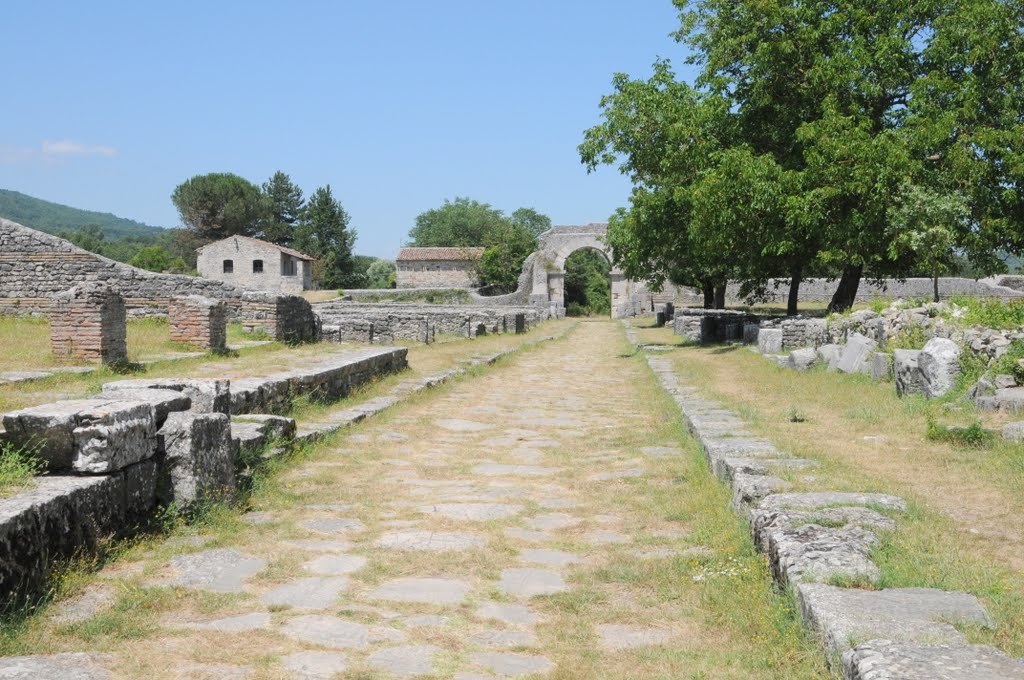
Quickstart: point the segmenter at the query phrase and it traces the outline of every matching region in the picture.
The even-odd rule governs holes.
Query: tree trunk
[[[839,312],[843,312],[851,308],[855,302],[858,288],[863,272],[863,265],[852,265],[845,265],[837,288],[827,309],[828,313]]]
[[[940,302],[939,285],[939,276],[936,270],[933,274],[933,286],[934,302]]]
[[[800,268],[797,268],[792,272],[787,304],[787,316],[794,316],[798,314],[799,288],[802,281],[802,273]]]
[[[714,309],[725,309],[726,285],[722,284],[714,287]]]
[[[709,283],[704,283],[702,286],[703,299],[704,301],[703,305],[705,309],[710,309],[714,308],[714,294],[715,292],[713,284]]]

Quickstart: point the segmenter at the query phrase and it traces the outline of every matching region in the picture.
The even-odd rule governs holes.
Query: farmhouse
[[[203,277],[221,281],[251,290],[290,292],[299,292],[313,288],[312,271],[313,258],[298,251],[262,240],[244,236],[233,236],[204,245],[198,249],[197,269]]]
[[[428,287],[451,288],[471,288],[477,286],[476,266],[485,249],[478,247],[408,247],[401,249],[396,260],[396,279],[398,288],[423,288]]]

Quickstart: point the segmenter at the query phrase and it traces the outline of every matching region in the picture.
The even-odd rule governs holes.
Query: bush
[[[961,319],[965,324],[971,326],[980,326],[999,330],[1012,329],[1024,326],[1024,300],[1016,300],[1004,301],[997,299],[982,299],[959,296],[954,296],[950,301],[958,306],[966,308],[966,315]]]
[[[979,421],[965,427],[959,426],[949,427],[939,424],[933,419],[929,418],[927,426],[927,438],[932,441],[944,441],[959,447],[972,448],[985,448],[991,445],[994,439],[994,435],[983,427]]]

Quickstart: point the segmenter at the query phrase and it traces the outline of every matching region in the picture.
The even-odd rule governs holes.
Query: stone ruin
[[[241,312],[243,328],[248,332],[265,332],[273,339],[291,344],[318,341],[321,335],[321,322],[308,301],[299,296],[255,291],[248,291],[242,294]]]
[[[55,355],[108,364],[127,362],[126,311],[124,300],[118,292],[106,284],[82,284],[52,297],[50,309],[50,329],[52,350]]]
[[[54,562],[95,548],[104,537],[130,535],[162,505],[186,510],[205,500],[231,497],[239,472],[239,450],[251,450],[296,434],[295,421],[266,412],[286,410],[294,398],[305,395],[324,400],[338,399],[378,375],[399,372],[407,366],[406,348],[371,348],[310,364],[274,375],[232,381],[212,379],[132,379],[105,383],[99,395],[21,409],[1,415],[0,443],[33,451],[46,465],[47,474],[36,478],[34,487],[0,501],[0,598],[11,602],[34,593],[42,586]]]
[[[168,316],[172,341],[189,345],[201,349],[219,353],[227,348],[227,309],[223,302],[200,296],[187,296],[171,300],[168,307]]]

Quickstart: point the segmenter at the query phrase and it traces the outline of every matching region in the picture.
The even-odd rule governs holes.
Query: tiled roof
[[[430,261],[479,260],[485,249],[481,247],[408,247],[400,249],[397,261]]]
[[[314,258],[299,251],[264,240],[240,235],[235,235],[205,245],[197,249],[198,252],[211,245],[232,239],[243,239],[276,249],[284,253],[303,260],[313,261]]]

